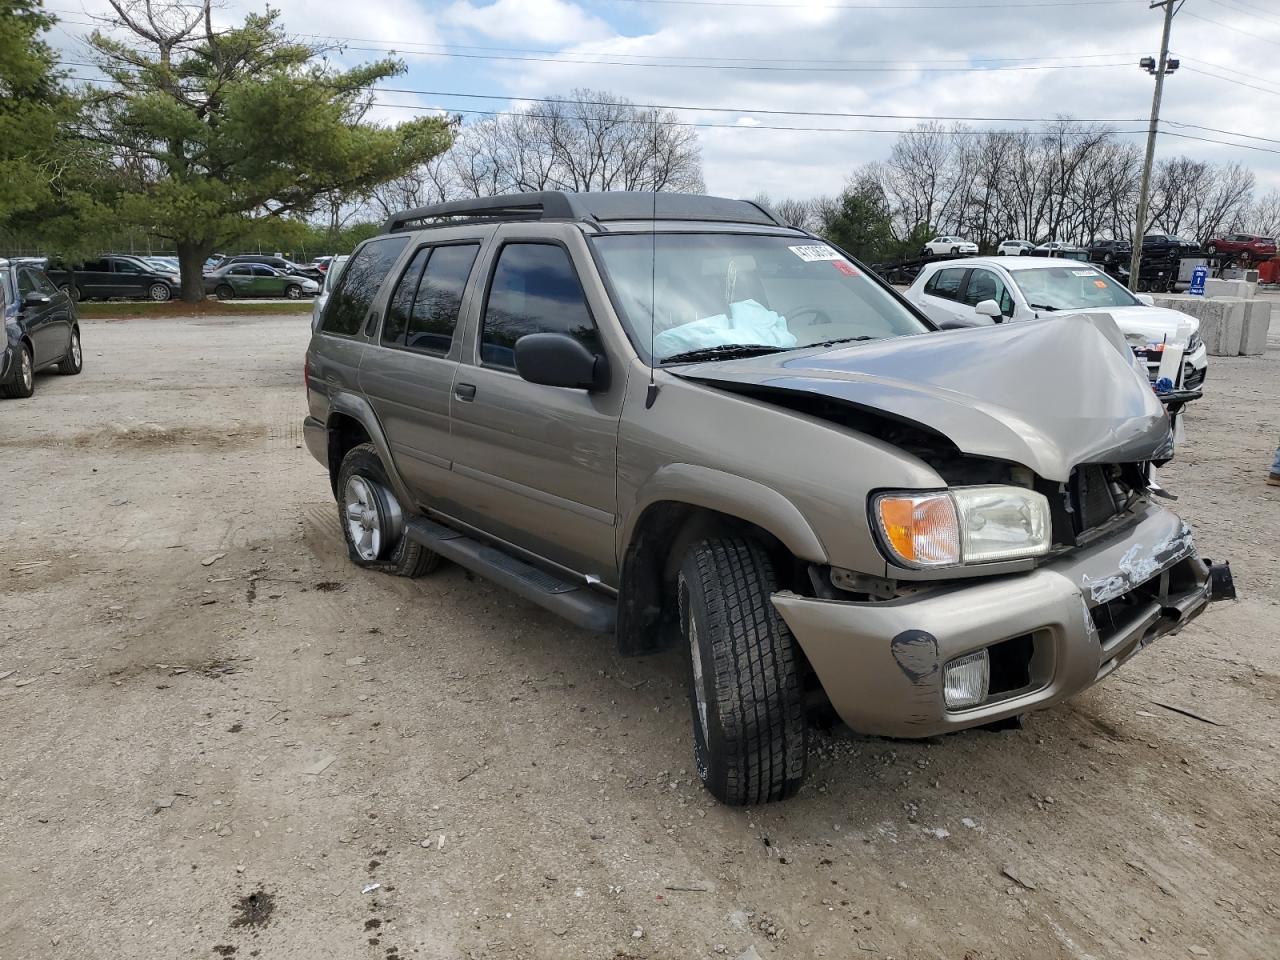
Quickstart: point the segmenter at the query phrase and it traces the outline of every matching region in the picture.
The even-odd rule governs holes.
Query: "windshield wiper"
[[[806,344],[804,348],[819,347],[829,347],[837,344],[853,342],[860,342],[873,340],[878,338],[867,335],[859,335],[850,337],[838,338]]]
[[[1051,305],[1032,303],[1028,303],[1029,306],[1034,309],[1046,310],[1052,312],[1057,310],[1058,308]]]
[[[787,348],[763,344],[725,344],[694,349],[672,355],[663,359],[662,364],[694,361],[728,359],[780,352]]]

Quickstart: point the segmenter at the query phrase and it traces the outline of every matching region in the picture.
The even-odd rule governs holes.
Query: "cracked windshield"
[[[821,344],[855,342],[924,333],[927,327],[830,245],[788,236],[726,234],[620,234],[593,238],[611,280],[630,338],[642,354],[650,351],[652,317],[652,352],[655,362],[674,362],[780,351]]]

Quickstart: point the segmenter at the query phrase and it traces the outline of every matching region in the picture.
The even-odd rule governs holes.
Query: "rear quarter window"
[[[324,332],[344,336],[354,336],[359,332],[382,283],[409,241],[407,235],[369,241],[353,255],[346,265],[338,285],[326,306],[320,329]]]

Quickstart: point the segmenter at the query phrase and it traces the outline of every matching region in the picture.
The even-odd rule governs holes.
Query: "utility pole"
[[[1155,83],[1145,156],[1140,185],[1137,215],[1132,247],[1129,281],[1130,290],[1137,291],[1142,255],[1142,243],[1145,233],[1151,173],[1153,164],[1164,78],[1166,74],[1177,68],[1178,61],[1170,62],[1168,56],[1172,20],[1175,13],[1174,0],[1162,0],[1150,4],[1150,9],[1164,6],[1164,18],[1160,52],[1158,62],[1153,63],[1148,56],[1139,65],[1155,75]]]

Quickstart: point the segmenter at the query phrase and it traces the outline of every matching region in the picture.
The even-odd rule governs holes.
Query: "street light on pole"
[[[1129,283],[1130,289],[1136,291],[1139,277],[1142,255],[1142,242],[1145,236],[1150,180],[1153,163],[1164,77],[1177,69],[1180,64],[1178,60],[1169,58],[1168,53],[1173,16],[1186,0],[1180,0],[1175,10],[1174,0],[1161,0],[1150,3],[1150,9],[1164,7],[1163,29],[1159,58],[1143,57],[1138,66],[1155,76],[1155,84],[1144,163],[1140,183],[1138,206],[1131,257]]]

